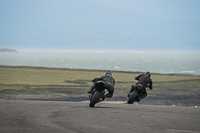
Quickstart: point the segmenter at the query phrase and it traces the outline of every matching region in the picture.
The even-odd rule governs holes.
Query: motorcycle
[[[96,85],[91,94],[89,94],[89,98],[90,102],[89,105],[90,107],[94,107],[96,103],[98,103],[104,100],[103,97],[105,93],[104,84],[104,82],[102,81],[96,81],[96,83],[95,81]]]
[[[140,84],[136,85],[134,85],[134,89],[135,87],[134,91],[129,94],[129,99],[127,101],[128,104],[133,104],[134,102],[139,100],[139,99],[143,94],[144,90],[141,88],[144,87]]]

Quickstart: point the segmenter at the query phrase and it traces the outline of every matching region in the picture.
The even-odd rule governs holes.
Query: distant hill
[[[19,52],[13,49],[2,48],[1,47],[0,52]]]

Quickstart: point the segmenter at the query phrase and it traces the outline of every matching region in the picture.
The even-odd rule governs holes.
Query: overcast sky
[[[200,17],[199,18],[200,8],[200,1],[198,0],[123,0],[125,1],[119,0],[87,0],[89,1],[106,6],[110,6],[109,7],[121,9],[135,13],[140,13],[163,18],[172,19],[178,19],[195,20],[199,21]]]
[[[34,50],[75,50],[79,49],[90,50],[103,50],[107,49],[118,50],[142,49],[149,50],[200,50],[200,0],[0,0],[0,48],[10,48],[20,50],[25,50],[29,49]]]

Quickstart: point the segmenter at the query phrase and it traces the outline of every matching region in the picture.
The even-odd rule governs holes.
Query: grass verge
[[[82,100],[86,100],[87,96],[86,92],[90,88],[92,84],[91,80],[94,78],[99,77],[103,75],[105,71],[99,70],[70,69],[58,68],[32,67],[22,66],[0,66],[0,99],[23,99],[46,100],[68,100],[73,97],[80,97],[76,99]],[[144,99],[144,103],[153,100],[163,100],[168,102],[174,99],[178,100],[180,102],[181,100],[191,102],[192,99],[195,105],[200,105],[200,98],[199,100],[200,93],[200,76],[194,75],[172,74],[152,74],[153,85],[154,89],[152,91],[148,91],[148,97]],[[112,71],[114,77],[116,81],[114,96],[111,100],[127,100],[126,95],[129,91],[132,84],[133,84],[137,81],[133,78],[141,73],[135,72]]]

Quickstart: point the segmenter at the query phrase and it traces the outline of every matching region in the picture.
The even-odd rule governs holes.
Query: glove
[[[97,81],[96,80],[96,78],[91,81],[93,82]]]
[[[154,89],[149,87],[150,91],[151,90]]]
[[[92,80],[92,82],[96,82],[97,80],[97,78],[96,78]]]
[[[154,88],[150,88],[149,84],[147,87],[151,90]]]

